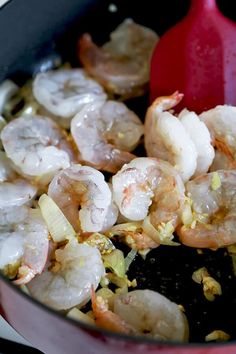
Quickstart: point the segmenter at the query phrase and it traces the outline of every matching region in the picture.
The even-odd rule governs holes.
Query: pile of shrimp
[[[234,228],[236,224],[236,124],[236,107],[218,106],[199,115],[184,109],[178,115],[174,110],[183,97],[182,93],[176,92],[169,96],[158,97],[147,110],[145,117],[140,117],[128,107],[125,100],[143,94],[148,84],[148,67],[152,50],[158,39],[154,32],[127,19],[111,34],[111,40],[99,49],[88,34],[84,34],[79,41],[79,58],[84,68],[64,68],[36,74],[31,84],[32,90],[28,96],[24,96],[25,89],[8,80],[0,86],[0,127],[1,131],[0,172],[0,271],[34,298],[56,310],[62,310],[69,316],[106,329],[126,334],[146,336],[160,340],[187,341],[189,334],[187,319],[181,307],[161,294],[151,290],[129,290],[137,286],[135,279],[127,279],[126,271],[138,252],[144,256],[152,249],[164,245],[174,246],[182,244],[192,247],[216,249],[236,243]],[[23,97],[26,106],[12,116],[6,113],[10,102],[16,95]],[[132,249],[127,257],[114,246],[113,239],[127,244]],[[144,141],[147,156],[137,156],[135,150]],[[92,308],[87,308],[90,299]],[[113,100],[118,94],[120,100]]]

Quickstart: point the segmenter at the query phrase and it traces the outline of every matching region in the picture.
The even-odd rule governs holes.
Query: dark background
[[[186,13],[190,4],[190,0],[173,0],[169,1],[153,0],[138,1],[132,0],[116,0],[112,1],[102,0],[18,0],[12,0],[3,7],[0,11],[0,82],[7,77],[11,76],[16,77],[18,81],[32,74],[37,68],[43,58],[48,57],[49,61],[46,65],[50,66],[57,58],[56,53],[62,53],[64,60],[72,60],[73,64],[76,65],[76,41],[79,35],[85,31],[89,31],[93,36],[96,41],[101,43],[107,39],[108,33],[112,30],[126,17],[131,17],[137,22],[148,26],[152,28],[160,35],[164,33],[167,29],[181,19]],[[219,0],[218,3],[221,10],[229,17],[236,19],[236,11],[234,11],[235,0]],[[116,4],[118,9],[117,13],[110,13],[107,6],[111,3]],[[85,15],[88,11],[90,15]]]

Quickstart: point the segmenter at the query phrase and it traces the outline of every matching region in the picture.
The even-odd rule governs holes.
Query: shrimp
[[[55,270],[46,269],[42,274],[36,277],[28,284],[28,288],[32,296],[44,304],[52,307],[57,310],[64,310],[69,309],[75,306],[83,306],[90,298],[90,291],[92,284],[96,290],[101,278],[101,277],[105,275],[105,270],[100,253],[97,248],[84,244],[79,244],[76,239],[72,239],[63,249],[57,249],[55,252],[55,260],[58,265]]]
[[[100,48],[93,42],[89,34],[85,34],[80,38],[79,45],[79,58],[86,70],[102,84],[108,92],[120,95],[124,98],[139,96],[145,93],[149,79],[150,61],[153,49],[159,38],[155,32],[148,28],[137,24],[130,19],[125,19],[110,36],[111,40]]]
[[[115,332],[127,334],[134,334],[136,333],[135,329],[131,326],[129,325],[116,314],[108,309],[108,305],[105,301],[101,296],[96,296],[93,286],[91,292],[92,308],[95,319],[95,322],[97,326],[105,329],[114,331]]]
[[[206,173],[211,165],[213,161],[215,154],[214,148],[211,143],[211,139],[209,131],[204,122],[200,121],[199,117],[193,112],[191,112],[184,108],[178,117],[181,122],[186,130],[189,134],[195,146],[197,153],[197,165],[193,177]]]
[[[24,205],[31,201],[35,196],[37,191],[37,189],[33,184],[32,186],[29,182],[22,179],[18,179],[20,180],[17,180],[13,183],[6,182],[0,183],[0,213],[2,209],[7,208]]]
[[[28,283],[35,275],[42,272],[47,260],[49,245],[49,233],[46,225],[43,219],[39,209],[21,208],[10,209],[10,213],[15,215],[10,217],[12,224],[2,225],[0,227],[0,268],[7,275],[11,276],[11,272],[14,270],[13,276],[17,275],[17,279],[13,282],[18,285],[19,285]],[[13,223],[13,219],[15,219],[15,223]],[[7,220],[9,223],[9,218]]]
[[[107,183],[105,182],[103,174],[91,167],[78,165],[72,165],[71,167],[58,173],[51,182],[48,189],[48,194],[57,204],[76,231],[95,232],[103,231],[104,228],[109,228],[116,222],[117,216],[117,212],[114,212],[114,204],[113,204],[111,192]]]
[[[146,336],[161,340],[187,341],[189,332],[187,319],[176,304],[157,292],[150,290],[135,290],[125,294],[116,296],[114,300],[114,313],[108,310],[106,305],[101,297],[94,298],[92,295],[92,305],[95,317],[95,321],[97,325],[107,329],[122,333]]]
[[[137,145],[143,133],[143,126],[139,118],[122,103],[113,101],[108,101],[104,103],[94,102],[93,104],[87,105],[72,119],[71,128],[71,133],[79,150],[81,159],[98,169],[114,173],[118,171],[124,164],[132,160],[136,156],[130,153]]]
[[[213,162],[214,167],[211,168],[211,170],[220,169],[236,169],[236,107],[225,105],[219,105],[214,108],[200,114],[200,119],[205,123],[208,128],[210,132],[213,143],[218,153],[216,156],[216,161]]]
[[[74,152],[72,146],[69,142],[63,130],[60,129],[58,125],[49,118],[38,116],[32,116],[30,117],[21,117],[13,120],[4,127],[1,134],[2,142],[7,155],[12,161],[21,174],[29,178],[35,177],[38,180],[43,184],[47,184],[52,178],[58,170],[69,167],[71,162],[74,158]]]
[[[128,164],[124,165],[122,169],[112,178],[113,193],[114,199],[122,215],[131,220],[137,221],[142,220],[149,214],[151,223],[156,228],[162,224],[170,223],[174,229],[180,221],[180,216],[185,197],[184,193],[185,189],[181,178],[177,171],[167,162],[151,158],[143,158],[137,158],[133,160]]]
[[[144,141],[148,157],[156,157],[168,161],[177,169],[184,181],[187,181],[195,172],[197,165],[197,152],[193,142],[180,120],[168,112],[164,112],[164,110],[170,109],[176,105],[181,101],[183,94],[176,92],[169,96],[158,97],[148,109],[145,119]]]
[[[87,76],[87,75],[83,69],[59,69],[61,70],[50,71],[45,73],[41,73],[37,75],[33,83],[33,93],[36,99],[46,110],[59,117],[65,118],[62,120],[64,127],[69,128],[71,119],[76,113],[80,111],[83,106],[94,101],[106,101],[106,95],[102,87],[95,81]]]
[[[236,236],[235,232],[236,222],[235,212],[236,206],[236,170],[222,171],[209,173],[198,177],[193,180],[186,183],[186,190],[191,199],[193,215],[196,215],[197,222],[183,225],[177,229],[177,233],[181,242],[188,246],[200,248],[208,248],[215,249],[236,243]]]
[[[11,163],[11,160],[7,158],[7,157],[5,153],[6,152],[0,151],[0,183],[8,180],[12,180],[16,178],[16,172],[15,172]]]
[[[6,156],[4,152],[0,151],[0,215],[5,210],[15,207],[21,206],[25,204],[29,204],[29,203],[35,196],[37,192],[37,187],[29,182],[19,177],[13,169],[11,162]]]

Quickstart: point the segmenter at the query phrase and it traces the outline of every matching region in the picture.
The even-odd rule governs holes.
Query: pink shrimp
[[[215,172],[206,174],[198,177],[186,184],[186,190],[191,199],[192,209],[192,220],[186,224],[178,228],[177,231],[180,241],[184,244],[191,247],[216,249],[220,247],[224,247],[236,243],[236,237],[235,231],[236,223],[235,213],[236,203],[236,170],[222,171]]]
[[[136,332],[134,328],[133,327],[129,325],[116,314],[108,309],[108,305],[107,304],[102,297],[98,296],[96,296],[93,286],[91,288],[91,295],[92,307],[95,318],[95,321],[96,325],[102,328],[116,332],[120,333],[129,334],[133,334]]]
[[[147,86],[149,78],[149,70],[152,51],[158,39],[157,34],[150,29],[137,24],[129,18],[123,21],[111,35],[111,41],[100,48],[93,42],[89,34],[84,34],[79,41],[79,58],[86,70],[110,92],[114,94],[119,94],[125,98],[138,96],[143,94],[147,90]]]

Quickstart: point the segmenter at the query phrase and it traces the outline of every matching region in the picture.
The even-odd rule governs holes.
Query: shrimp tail
[[[107,70],[109,70],[109,66],[107,62],[109,59],[97,45],[93,41],[91,37],[87,32],[80,37],[78,44],[78,55],[80,60],[83,65],[91,75],[96,77],[100,84],[106,87],[108,85],[109,87],[109,82],[106,78],[102,79]]]
[[[26,265],[22,265],[24,266],[20,266],[18,272],[18,278],[12,282],[16,285],[23,285],[28,283],[34,278],[37,273],[35,270]]]
[[[108,330],[120,333],[129,334],[133,334],[136,332],[134,328],[128,324],[123,320],[116,314],[109,310],[108,311],[108,306],[107,304],[102,297],[98,296],[96,296],[93,285],[91,287],[91,295],[92,307],[95,318],[95,321],[96,325],[107,330]]]
[[[150,110],[154,109],[158,112],[162,112],[166,110],[168,110],[174,107],[183,99],[184,95],[183,93],[178,93],[180,92],[176,91],[171,95],[167,96],[163,96],[157,97],[149,108]]]
[[[92,66],[96,64],[99,59],[100,62],[103,58],[103,55],[101,51],[96,45],[93,41],[89,33],[84,33],[80,38],[78,42],[78,51],[80,60],[84,66],[85,65]]]

